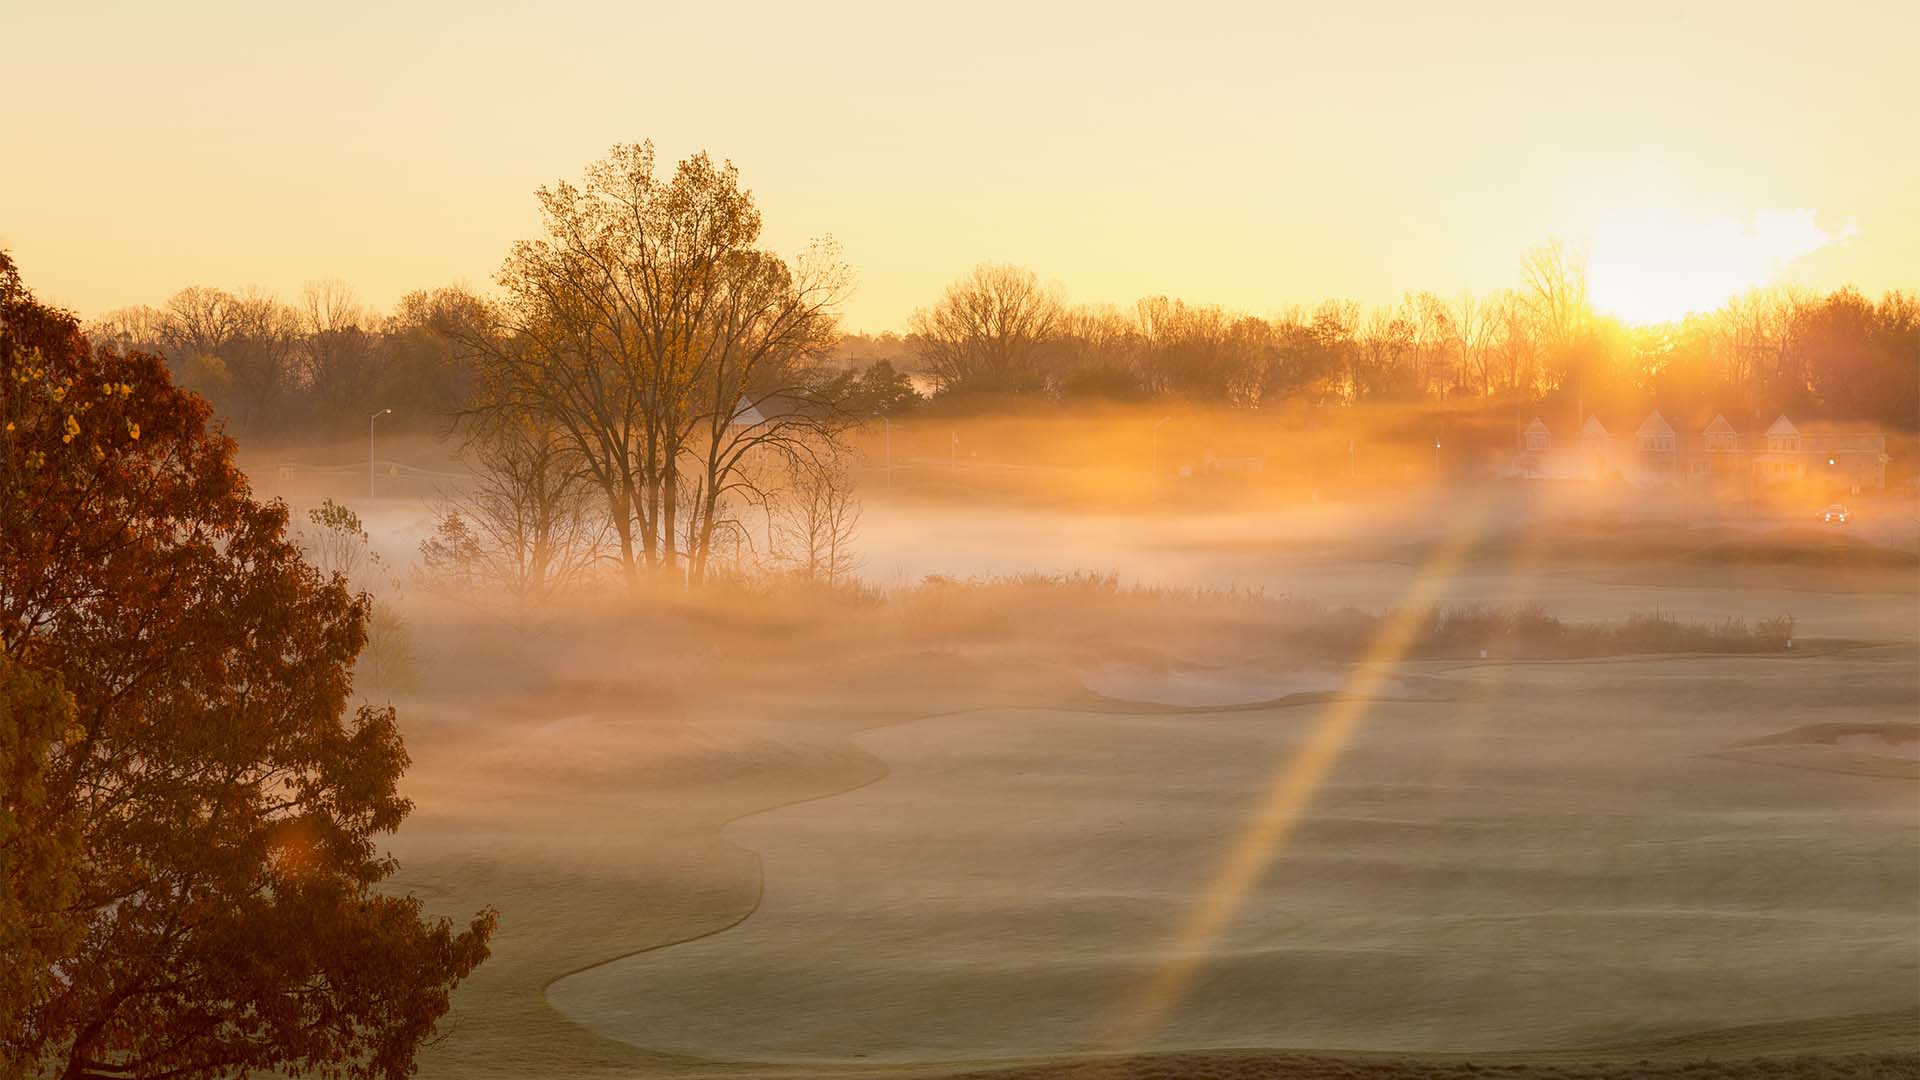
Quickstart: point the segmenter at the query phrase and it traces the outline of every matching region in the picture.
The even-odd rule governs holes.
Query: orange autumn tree
[[[72,814],[48,812],[45,781],[52,750],[73,721],[72,701],[51,674],[26,672],[0,652],[0,1032],[13,1030],[53,962],[78,942],[83,924],[73,905],[78,836]],[[0,1077],[21,1071],[0,1046]]]
[[[424,917],[418,900],[377,892],[396,865],[375,846],[411,809],[396,787],[408,760],[391,709],[350,708],[350,666],[365,641],[368,602],[305,563],[287,534],[285,506],[253,500],[226,437],[208,430],[209,405],[172,384],[159,357],[92,349],[69,314],[38,304],[0,254],[0,642],[17,767],[0,772],[0,810],[69,828],[73,848],[41,855],[53,882],[9,882],[37,950],[5,958],[11,978],[0,982],[0,1074],[44,1073],[65,1078],[242,1076],[265,1069],[337,1077],[403,1077],[449,1005],[450,990],[485,958],[495,914],[483,910],[464,927]],[[65,729],[28,728],[23,700],[35,716],[62,715]],[[56,684],[70,708],[46,696]]]

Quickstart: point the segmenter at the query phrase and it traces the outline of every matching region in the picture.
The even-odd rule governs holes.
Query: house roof
[[[1733,433],[1738,434],[1736,430],[1723,414],[1716,413],[1712,421],[1703,429],[1703,433]]]
[[[1583,426],[1582,431],[1583,436],[1594,436],[1605,437],[1609,434],[1596,415],[1590,415]]]
[[[1674,430],[1657,409],[1649,414],[1638,427],[1636,434],[1644,436],[1661,434],[1670,435],[1674,434]]]
[[[1769,435],[1799,435],[1799,430],[1783,412],[1765,432]]]
[[[759,409],[742,396],[730,421],[734,425],[751,428],[765,423],[766,419]]]
[[[1550,433],[1550,430],[1540,417],[1536,417],[1532,421],[1525,429],[1525,433]]]

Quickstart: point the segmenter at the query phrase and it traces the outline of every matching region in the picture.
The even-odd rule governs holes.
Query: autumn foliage
[[[205,401],[173,385],[160,357],[92,349],[70,315],[36,303],[0,255],[0,728],[0,922],[9,922],[0,991],[0,1074],[49,1071],[65,1077],[238,1076],[265,1069],[329,1076],[402,1077],[448,1007],[451,988],[485,958],[495,916],[483,910],[464,928],[423,916],[419,901],[378,891],[395,866],[376,845],[411,809],[396,787],[408,760],[391,708],[351,707],[351,664],[365,641],[368,601],[308,565],[287,535],[285,506],[253,500]]]

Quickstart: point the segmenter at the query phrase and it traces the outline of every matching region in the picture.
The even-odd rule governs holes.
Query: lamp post
[[[886,488],[890,490],[891,486],[892,467],[891,458],[891,427],[890,418],[883,418],[884,441],[885,451],[885,466]]]
[[[1150,501],[1157,503],[1158,499],[1158,482],[1159,478],[1158,463],[1158,444],[1160,427],[1171,421],[1171,416],[1159,418],[1152,426],[1152,453],[1150,479]]]
[[[369,422],[369,487],[368,491],[369,499],[373,498],[375,494],[375,473],[374,432],[375,422],[380,416],[392,413],[390,408],[386,408],[370,415]]]
[[[1441,440],[1438,434],[1436,434],[1434,445],[1434,460],[1435,464],[1434,469],[1434,473],[1437,479],[1440,474],[1440,460]]]

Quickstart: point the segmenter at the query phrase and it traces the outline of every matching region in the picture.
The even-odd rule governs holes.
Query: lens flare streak
[[[1283,764],[1266,794],[1165,951],[1166,959],[1108,1035],[1106,1049],[1116,1053],[1134,1049],[1148,1039],[1185,995],[1213,948],[1270,866],[1278,858],[1324,780],[1333,769],[1371,705],[1413,643],[1424,620],[1453,577],[1478,534],[1485,508],[1476,506],[1463,513],[1454,528],[1424,564],[1402,601],[1376,636],[1342,698],[1334,702],[1295,754]]]

